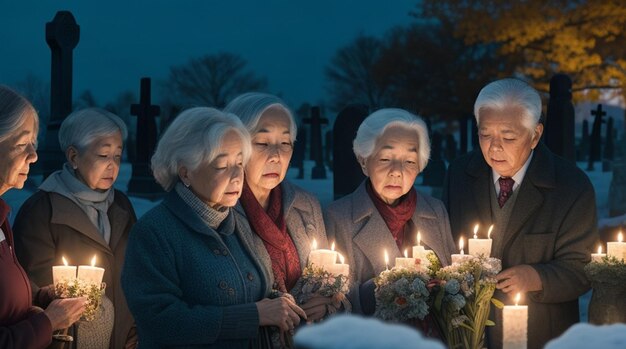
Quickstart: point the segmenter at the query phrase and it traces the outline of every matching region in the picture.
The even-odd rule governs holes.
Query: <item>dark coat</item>
[[[115,311],[114,329],[109,348],[123,348],[126,342],[134,322],[121,289],[120,277],[130,230],[136,221],[135,213],[128,199],[122,192],[115,190],[114,200],[108,211],[111,228],[111,237],[108,245],[82,209],[69,199],[57,193],[38,191],[21,206],[14,223],[16,252],[20,261],[34,284],[34,288],[52,284],[52,265],[62,265],[62,255],[73,265],[89,265],[93,256],[98,256],[96,265],[105,269],[103,281],[107,284],[106,295],[113,303]]]
[[[383,218],[380,214],[366,191],[364,181],[354,192],[330,204],[324,211],[327,232],[329,240],[336,239],[338,251],[344,254],[346,261],[350,266],[350,276],[352,284],[349,296],[355,313],[362,313],[360,289],[361,284],[376,276],[386,268],[382,249],[388,250],[390,261],[393,265],[396,257],[402,257],[396,243]],[[411,219],[417,230],[421,232],[422,242],[433,250],[444,266],[449,265],[451,256],[454,251],[454,243],[451,236],[447,213],[444,206],[440,200],[417,193],[417,206]]]
[[[547,341],[560,335],[569,327],[579,321],[578,297],[590,289],[583,268],[590,260],[594,242],[598,239],[595,197],[594,190],[587,176],[572,163],[553,154],[542,142],[535,149],[524,179],[517,191],[517,196],[511,217],[506,227],[506,236],[503,241],[502,260],[503,269],[522,264],[531,265],[539,274],[543,287],[542,291],[530,293],[525,297],[529,307],[528,334],[528,349],[542,348]],[[493,185],[491,170],[478,149],[454,161],[450,166],[444,189],[443,199],[449,213],[452,232],[456,239],[462,233],[466,233],[478,220],[483,227],[491,224],[490,191],[489,185]],[[507,296],[497,291],[495,297],[512,304]],[[498,330],[492,332],[497,339]]]

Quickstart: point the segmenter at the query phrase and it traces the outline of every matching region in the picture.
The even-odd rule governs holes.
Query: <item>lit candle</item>
[[[453,254],[451,255],[452,259],[452,263],[462,263],[465,259],[469,259],[473,257],[470,255],[465,255],[464,252],[464,240],[462,236],[459,240],[459,245],[460,253],[458,254]]]
[[[417,245],[412,247],[412,254],[413,258],[426,259],[427,253],[428,253],[424,246],[421,246],[421,234],[418,230],[417,237]]]
[[[618,235],[618,241],[616,242],[608,242],[607,245],[607,256],[610,257],[612,256],[617,258],[618,260],[622,260],[626,259],[626,242],[622,242],[623,240],[623,235],[621,231],[620,231]]]
[[[398,267],[402,267],[407,269],[414,270],[416,269],[416,263],[415,258],[410,258],[409,259],[407,250],[405,248],[404,254],[404,258],[400,257],[396,257],[395,260],[395,266]]]
[[[602,245],[598,246],[598,253],[593,253],[591,254],[592,260],[592,262],[602,262],[603,257],[607,256],[605,255],[607,254],[602,253]]]
[[[95,254],[91,261],[91,266],[81,265],[78,268],[78,274],[77,278],[83,282],[90,285],[101,285],[105,269],[95,266],[96,260]]]
[[[388,268],[389,262],[389,257],[386,249],[384,249],[384,256],[385,266],[386,270],[390,269]]]
[[[315,239],[313,239],[311,252],[310,252],[308,261],[310,265],[314,265],[316,267],[328,270],[328,266],[335,264],[337,257],[337,252],[334,251],[334,241],[331,250],[325,249],[317,249],[317,243]]]
[[[348,275],[349,277],[349,264],[345,264],[345,261],[343,255],[339,253],[337,253],[337,254],[339,258],[339,263],[334,264],[327,266],[330,268],[326,270],[332,274],[336,276],[343,275],[347,277]]]
[[[488,234],[488,239],[478,239],[477,234],[479,225],[477,224],[474,228],[474,232],[473,239],[469,239],[468,242],[469,242],[468,247],[469,254],[474,256],[483,255],[486,257],[490,257],[491,250],[492,246],[492,240],[490,236],[491,232],[493,228],[493,224],[489,229]]]
[[[63,255],[62,260],[64,265],[60,266],[52,266],[53,278],[53,283],[55,286],[59,283],[68,282],[73,280],[76,278],[76,274],[77,266],[68,266],[68,262]]]
[[[515,305],[504,306],[503,311],[503,349],[527,349],[527,333],[528,311],[528,306],[518,305],[520,294],[518,293],[515,301]]]

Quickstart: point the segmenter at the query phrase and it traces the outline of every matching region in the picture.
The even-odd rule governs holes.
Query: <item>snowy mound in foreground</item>
[[[617,324],[597,326],[586,323],[579,323],[569,328],[562,336],[549,342],[544,349],[586,349],[592,347],[606,349],[622,349],[626,348],[626,324]]]
[[[374,348],[397,349],[445,349],[444,345],[437,341],[427,339],[415,330],[407,326],[385,323],[379,320],[351,315],[337,315],[318,325],[310,325],[298,331],[294,339],[296,348],[303,349],[357,349]]]

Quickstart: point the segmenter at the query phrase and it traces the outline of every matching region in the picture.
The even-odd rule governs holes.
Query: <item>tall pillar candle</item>
[[[102,282],[105,269],[95,266],[96,256],[94,256],[91,262],[92,266],[82,265],[78,266],[78,273],[77,278],[81,281],[87,284],[92,285],[100,285]]]
[[[395,266],[398,267],[402,267],[411,270],[416,270],[416,262],[415,258],[412,258],[408,257],[408,253],[406,249],[404,252],[404,257],[396,257],[395,260]]]
[[[623,242],[623,235],[621,231],[620,231],[618,235],[618,241],[616,242],[608,242],[607,245],[607,254],[608,258],[613,256],[619,260],[626,260],[626,242]]]
[[[464,241],[462,236],[459,241],[459,245],[460,253],[458,254],[453,254],[451,255],[451,259],[453,264],[457,263],[461,263],[467,259],[471,259],[473,255],[465,255],[464,250]]]
[[[55,286],[60,283],[68,282],[73,280],[76,278],[76,274],[77,266],[68,266],[67,260],[63,256],[62,258],[64,265],[58,266],[52,266],[53,279],[53,283]]]
[[[468,240],[468,248],[469,254],[474,256],[483,255],[486,257],[490,257],[492,245],[492,240],[490,236],[491,232],[493,228],[493,224],[489,230],[487,239],[479,239],[477,236],[478,229],[478,225],[475,225],[473,239],[472,238]]]
[[[349,264],[346,264],[343,256],[339,253],[337,253],[340,261],[340,263],[331,264],[326,267],[328,267],[327,271],[333,275],[337,276],[342,275],[343,275],[347,277],[349,276]]]
[[[528,306],[518,304],[520,297],[519,292],[516,297],[516,305],[505,305],[503,309],[503,349],[527,349]]]
[[[317,249],[317,244],[314,238],[312,245],[312,249],[309,255],[308,264],[314,265],[316,267],[328,270],[327,266],[334,265],[336,262],[337,257],[337,253],[333,250],[323,249]]]
[[[417,245],[413,246],[412,249],[412,256],[413,258],[426,259],[427,257],[427,253],[428,253],[424,246],[421,245],[421,234],[418,230],[417,239]]]

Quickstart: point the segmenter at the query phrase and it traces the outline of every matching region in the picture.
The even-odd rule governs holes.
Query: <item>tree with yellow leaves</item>
[[[626,24],[626,7],[623,0],[524,0],[520,1],[500,0],[423,0],[417,6],[416,18],[434,18],[455,27],[454,33],[468,45],[479,43],[498,45],[498,54],[508,65],[515,67],[515,73],[533,81],[539,90],[548,91],[549,79],[556,73],[566,73],[572,78],[575,99],[596,99],[602,91],[609,91],[626,97]],[[509,75],[508,71],[502,75]]]

